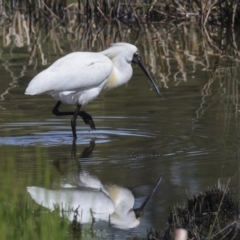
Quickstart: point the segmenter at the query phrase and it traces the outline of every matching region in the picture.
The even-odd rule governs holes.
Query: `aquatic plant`
[[[218,187],[209,188],[204,192],[187,199],[187,202],[183,205],[177,205],[172,209],[168,218],[168,228],[164,231],[157,231],[154,229],[150,229],[148,233],[148,239],[163,240],[173,239],[175,230],[179,228],[187,229],[188,233],[188,238],[194,240],[221,239],[229,240],[240,239],[240,229],[237,222],[239,213],[238,204],[233,198],[234,193],[228,188],[219,184]]]

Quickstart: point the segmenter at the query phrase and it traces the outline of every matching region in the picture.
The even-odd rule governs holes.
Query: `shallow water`
[[[205,190],[209,186],[216,185],[219,178],[223,184],[231,177],[230,185],[238,196],[239,171],[238,167],[239,157],[239,117],[238,94],[238,63],[229,60],[220,59],[216,56],[210,56],[210,63],[217,61],[221,68],[217,77],[213,78],[213,71],[210,65],[208,69],[201,65],[189,60],[186,54],[179,50],[184,62],[184,71],[179,71],[181,64],[173,56],[177,54],[169,50],[170,67],[169,82],[159,82],[163,97],[159,97],[148,85],[146,78],[138,67],[134,66],[134,73],[130,82],[125,86],[101,94],[95,101],[83,108],[93,116],[97,130],[91,130],[79,118],[77,124],[77,131],[76,158],[73,160],[72,143],[72,135],[70,125],[70,117],[55,117],[50,113],[56,101],[48,96],[25,96],[24,92],[28,83],[38,72],[46,67],[41,65],[40,61],[25,68],[28,47],[18,48],[12,44],[12,46],[2,47],[0,70],[1,74],[0,91],[1,98],[0,105],[1,112],[0,121],[0,171],[8,171],[10,160],[12,174],[7,175],[11,180],[5,179],[9,193],[21,182],[20,193],[27,195],[26,186],[53,187],[56,182],[65,181],[69,176],[78,174],[79,170],[84,170],[97,177],[104,183],[111,183],[122,186],[131,190],[136,199],[136,208],[152,190],[159,176],[163,176],[162,181],[146,209],[139,226],[128,230],[122,230],[108,226],[108,223],[96,222],[93,227],[95,231],[105,238],[114,239],[121,239],[131,236],[145,237],[147,229],[154,227],[158,229],[165,229],[169,208],[175,204],[182,203],[186,200],[186,195],[191,196]],[[144,61],[155,78],[154,70],[158,73],[165,71],[161,65],[157,65],[157,69],[152,68],[150,63],[144,53]],[[202,37],[195,28],[197,39],[186,38],[188,44],[198,44],[202,42]],[[50,49],[47,54],[51,63],[60,56]],[[143,46],[139,48],[156,55],[158,51],[152,52],[155,46]],[[178,41],[178,34],[184,34],[181,28],[172,35]],[[42,49],[47,52],[49,47],[47,42],[42,42]],[[91,153],[81,152],[91,144]],[[74,109],[74,106],[65,106],[60,109]],[[186,35],[194,31],[191,27]],[[203,53],[198,49],[197,56]],[[194,51],[189,47],[188,51]]]

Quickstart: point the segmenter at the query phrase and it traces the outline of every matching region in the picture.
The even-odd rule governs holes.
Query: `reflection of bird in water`
[[[101,52],[96,53],[92,52],[75,52],[67,55],[59,59],[48,68],[40,73],[31,80],[25,92],[28,95],[47,94],[58,100],[58,101],[52,112],[57,116],[66,115],[73,115],[71,123],[74,141],[77,137],[76,132],[76,120],[78,115],[82,117],[83,121],[93,129],[95,129],[95,125],[91,116],[85,112],[80,110],[81,106],[84,105],[93,100],[98,96],[102,89],[111,89],[124,84],[128,82],[132,75],[132,70],[131,63],[137,63],[150,80],[157,93],[160,94],[159,90],[156,84],[149,74],[142,62],[137,47],[131,44],[121,42],[112,44],[111,47]],[[59,112],[58,109],[62,102],[66,104],[72,104],[77,105],[75,112]]]
[[[82,223],[92,222],[94,219],[108,221],[115,227],[123,229],[133,228],[139,225],[141,216],[142,216],[144,209],[156,190],[161,180],[160,177],[153,190],[144,201],[140,208],[134,209],[134,197],[132,193],[129,189],[115,185],[103,185],[97,177],[90,175],[87,171],[82,171],[79,175],[79,179],[76,185],[64,184],[60,190],[51,190],[39,187],[27,187],[27,190],[31,196],[36,202],[44,207],[54,210],[58,205],[61,215],[63,212],[65,217],[66,215],[70,221],[76,220]]]

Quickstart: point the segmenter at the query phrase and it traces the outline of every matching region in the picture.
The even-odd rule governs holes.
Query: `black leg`
[[[82,118],[85,123],[85,124],[89,125],[91,129],[96,129],[95,126],[94,122],[92,118],[88,113],[84,111],[80,111],[80,109],[79,107],[78,115]],[[58,109],[61,104],[61,101],[58,101],[55,107],[53,108],[52,113],[57,116],[72,115],[76,114],[74,113],[76,112],[60,112]],[[79,105],[80,107],[82,106],[80,105]]]
[[[82,105],[77,104],[76,110],[75,111],[71,120],[71,124],[73,135],[74,140],[77,139],[76,130],[76,122],[81,106]]]
[[[59,106],[61,105],[61,101],[58,101],[54,108],[53,107],[52,113],[57,116],[61,116],[62,115],[62,113],[58,111]],[[69,114],[63,114],[64,115],[71,115]]]
[[[72,115],[74,115],[75,112],[71,111],[73,112],[60,112],[58,109],[60,106],[62,102],[60,101],[58,101],[54,108],[53,107],[52,113],[57,116]]]

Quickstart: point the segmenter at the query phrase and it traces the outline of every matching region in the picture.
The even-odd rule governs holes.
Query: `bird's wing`
[[[34,95],[43,93],[51,91],[55,91],[59,92],[64,91],[80,91],[97,87],[101,85],[108,78],[111,73],[113,69],[113,64],[111,60],[107,57],[99,53],[83,52],[76,52],[67,55],[61,58],[55,62],[48,68],[40,73],[35,77],[32,80],[29,84],[26,90],[26,94]]]

